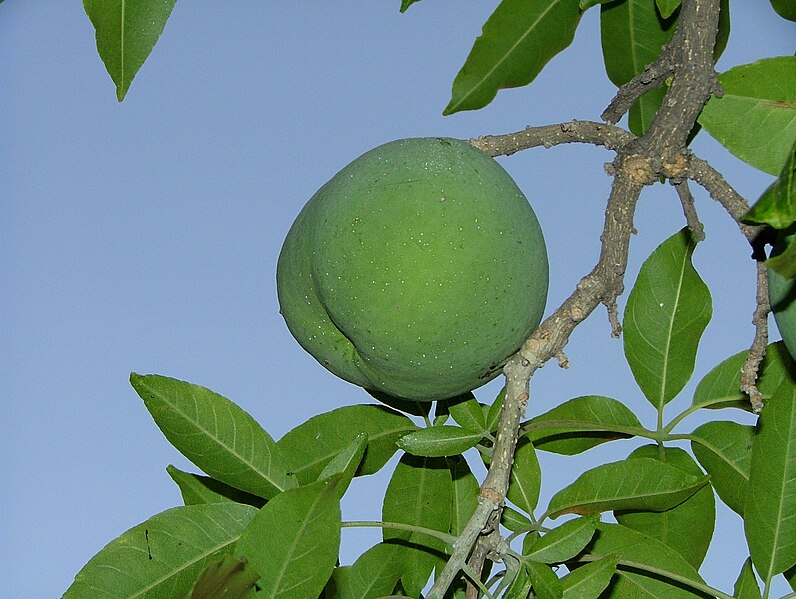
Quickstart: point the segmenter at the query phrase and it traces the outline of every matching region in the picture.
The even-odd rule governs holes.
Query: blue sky
[[[587,12],[572,47],[554,60],[530,88],[503,91],[487,109],[442,118],[453,79],[495,3],[425,0],[401,16],[398,1],[335,3],[240,2],[222,10],[212,2],[178,2],[160,41],[121,105],[95,49],[92,28],[79,3],[8,1],[0,4],[0,140],[0,357],[2,392],[0,488],[0,574],[4,594],[20,598],[61,596],[81,566],[108,541],[155,513],[180,503],[179,493],[163,469],[169,463],[191,468],[162,436],[128,383],[129,371],[160,373],[207,386],[241,404],[276,438],[313,415],[343,405],[369,401],[364,392],[324,371],[290,336],[278,312],[274,281],[276,258],[291,221],[314,191],[353,158],[374,146],[401,137],[440,135],[466,138],[577,118],[596,120],[614,92],[600,61],[597,10]],[[612,154],[596,148],[569,146],[528,151],[501,161],[529,197],[545,232],[552,266],[548,311],[560,303],[595,262],[609,180],[602,168]],[[749,248],[727,215],[701,191],[695,191],[708,238],[697,250],[695,263],[714,294],[714,318],[704,337],[694,380],[750,342],[754,292]],[[573,366],[564,372],[551,363],[534,377],[530,416],[572,397],[591,393],[612,396],[632,406],[652,426],[654,414],[637,389],[601,310],[576,330],[567,351]],[[733,3],[733,33],[719,69],[793,51],[794,26],[776,17],[765,0]],[[670,188],[658,185],[645,191],[638,212],[628,283],[649,251],[684,224],[678,202]],[[729,591],[745,555],[739,519],[725,509],[703,572],[707,581]],[[620,459],[638,444],[624,441],[574,459],[541,454],[544,476],[541,504],[588,465]],[[729,155],[702,133],[694,144],[746,198],[755,199],[771,179]],[[378,519],[380,504],[371,500],[387,483],[378,476],[356,482],[343,507],[346,519]],[[374,541],[378,532],[345,530],[341,558],[348,563]],[[489,402],[501,387],[497,380],[476,393]],[[690,385],[673,408],[688,406]],[[684,422],[683,433],[701,421],[696,417]]]

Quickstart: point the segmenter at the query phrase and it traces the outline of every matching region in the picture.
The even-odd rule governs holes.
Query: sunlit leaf
[[[633,375],[648,401],[659,410],[677,395],[692,375],[698,346],[702,334],[712,315],[712,303],[709,290],[694,268],[691,259],[696,244],[692,232],[684,228],[661,244],[644,262],[628,299],[624,316],[624,351]]]
[[[305,484],[316,480],[326,464],[342,451],[358,434],[365,433],[368,437],[368,446],[357,474],[362,475],[372,474],[382,468],[397,450],[396,439],[418,428],[409,418],[387,407],[374,405],[354,405],[340,408],[313,417],[285,434],[277,443],[291,472],[295,475],[300,484]]]
[[[688,562],[698,570],[710,546],[716,518],[715,501],[713,490],[710,485],[705,485],[684,501],[665,511],[616,511],[614,515],[618,523],[664,542],[685,557]],[[656,445],[646,445],[635,449],[628,458],[648,458],[657,460],[678,468],[691,475],[700,477],[704,474],[690,455],[680,448],[672,447],[661,448]]]
[[[550,564],[562,563],[578,555],[591,540],[595,532],[600,519],[598,513],[572,519],[546,533],[535,541],[528,549],[523,551],[523,559]]]
[[[680,6],[682,0],[656,0],[656,5],[660,14],[663,19],[667,19],[672,16],[676,9]]]
[[[719,408],[732,407],[750,411],[751,407],[748,397],[740,391],[741,368],[749,352],[744,351],[730,357],[711,370],[700,382],[694,394],[693,406],[703,408]],[[782,386],[790,387],[796,384],[796,364],[787,349],[784,343],[780,341],[769,345],[762,363],[759,368],[757,386],[765,401],[773,395]]]
[[[457,455],[475,446],[482,438],[482,433],[459,427],[451,426],[431,426],[408,434],[398,439],[397,444],[401,449],[416,456],[435,457],[441,457]]]
[[[324,587],[337,561],[340,541],[341,515],[338,496],[337,480],[333,478],[289,490],[276,496],[259,511],[242,534],[235,548],[235,555],[246,558],[261,575],[258,584],[261,588],[257,597],[273,598],[316,597]]]
[[[132,373],[129,380],[165,437],[186,457],[206,473],[218,480],[236,488],[268,499],[281,491],[297,486],[295,479],[288,475],[283,459],[272,438],[250,415],[230,400],[204,387],[157,375],[140,375]]]
[[[498,7],[483,26],[482,33],[476,40],[471,51],[453,84],[452,98],[443,113],[447,115],[463,110],[479,109],[491,102],[499,89],[517,87],[527,85],[538,75],[549,60],[571,43],[581,15],[579,0],[502,0]]]
[[[181,597],[188,593],[204,567],[229,551],[258,510],[250,506],[229,502],[187,506],[170,509],[155,516],[129,530],[107,545],[82,568],[65,594],[63,599],[84,599],[88,597],[100,599],[159,599],[163,597]]]
[[[465,401],[459,401],[448,406],[449,413],[456,422],[463,428],[484,433],[489,432],[486,428],[486,416],[482,405],[470,394],[470,398]]]
[[[537,562],[524,562],[524,566],[527,570],[528,578],[531,583],[533,590],[535,599],[561,599],[563,594],[562,586],[560,580],[550,566]]]
[[[185,505],[193,505],[207,503],[215,503],[223,501],[231,501],[248,504],[258,508],[265,504],[266,500],[260,497],[239,490],[223,483],[211,477],[185,472],[169,464],[165,470],[179,487]]]
[[[690,434],[692,451],[702,466],[711,477],[711,484],[725,504],[742,517],[750,468],[752,442],[754,435],[754,427],[729,421],[711,421],[700,426]]]
[[[527,435],[538,449],[568,455],[574,455],[611,440],[630,437],[644,430],[634,413],[618,400],[602,396],[582,396],[567,401],[523,424],[521,428],[521,434]]]
[[[617,558],[611,554],[598,560],[586,564],[575,569],[562,578],[563,599],[597,599],[609,584],[616,570]]]
[[[344,495],[351,481],[354,477],[362,461],[367,445],[367,434],[361,433],[347,446],[336,456],[330,461],[326,465],[318,477],[318,480],[325,480],[334,477],[338,477],[337,488],[340,498]]]
[[[134,77],[149,55],[160,37],[175,4],[177,0],[137,0],[133,3],[122,0],[83,0],[84,9],[95,29],[97,50],[108,72],[116,86],[118,101],[123,100]]]
[[[630,561],[641,566],[646,565],[656,570],[657,573],[645,572],[642,568],[618,565],[616,573],[604,599],[634,598],[649,597],[672,599],[707,599],[708,595],[695,591],[684,584],[666,578],[665,573],[669,572],[700,583],[704,582],[694,568],[678,553],[664,543],[621,525],[603,523],[599,525],[593,541],[587,548],[587,552],[597,556],[612,555],[623,561]]]
[[[765,405],[760,416],[757,433],[753,440],[749,482],[744,510],[744,528],[753,563],[764,582],[768,584],[774,575],[785,571],[796,563],[796,386],[782,386],[778,391]]]
[[[565,513],[586,514],[625,509],[660,511],[670,509],[691,496],[707,482],[707,477],[692,476],[680,469],[649,458],[636,458],[601,465],[583,473],[572,483],[555,494],[551,499],[546,514],[553,518]]]
[[[679,11],[669,18],[663,18],[651,0],[626,0],[622,2],[605,3],[601,7],[601,36],[603,55],[606,71],[610,80],[619,87],[630,81],[643,72],[645,67],[656,59],[662,48],[673,36]],[[642,135],[651,125],[665,95],[665,88],[659,87],[648,90],[631,108],[629,116],[629,129],[637,135]]]
[[[718,77],[724,91],[723,97],[712,97],[704,108],[698,122],[717,140],[737,157],[767,173],[778,175],[796,138],[796,56],[783,56],[763,59],[757,62],[732,68]]]

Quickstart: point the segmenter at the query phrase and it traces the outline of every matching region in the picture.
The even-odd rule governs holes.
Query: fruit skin
[[[292,225],[278,259],[277,288],[281,312],[291,333],[310,354],[335,375],[367,389],[405,399],[428,401],[450,398],[479,387],[499,374],[503,364],[539,324],[545,306],[548,284],[548,261],[542,232],[530,204],[509,175],[497,162],[465,141],[446,138],[414,138],[389,142],[362,155],[340,171],[311,198]]]
[[[768,270],[769,300],[776,323],[785,344],[791,354],[796,360],[796,279],[786,278],[769,268]],[[796,231],[796,226],[792,226],[780,232],[771,255],[776,255],[785,250]]]

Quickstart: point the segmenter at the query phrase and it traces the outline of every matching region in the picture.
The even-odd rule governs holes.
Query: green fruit
[[[777,326],[786,345],[791,355],[796,359],[796,279],[786,278],[769,268],[768,272],[769,286],[769,299],[771,307]],[[789,244],[794,234],[794,226],[780,233],[771,256],[781,253]]]
[[[281,311],[292,334],[304,348],[332,373],[369,390],[411,400],[429,401],[450,398],[479,387],[499,374],[501,367],[540,323],[547,295],[548,262],[542,233],[532,207],[512,179],[496,161],[464,141],[444,138],[419,138],[394,141],[369,151],[349,164],[315,193],[292,225],[280,254],[277,269],[277,287]]]

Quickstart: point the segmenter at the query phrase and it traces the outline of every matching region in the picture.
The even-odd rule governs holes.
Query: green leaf
[[[452,97],[443,114],[449,115],[459,111],[479,109],[491,103],[499,89],[528,85],[541,71],[548,61],[571,43],[581,15],[579,0],[502,0],[498,7],[483,26],[482,33],[476,40],[471,51],[453,83]]]
[[[765,191],[756,203],[742,219],[746,224],[767,224],[778,229],[785,229],[796,221],[796,139],[795,139],[777,180]],[[773,258],[766,263],[775,270],[779,270],[776,266],[778,259]]]
[[[413,4],[421,0],[401,0],[401,3],[400,12],[403,13]]]
[[[695,392],[692,404],[694,407],[710,409],[732,407],[750,411],[751,406],[747,396],[740,391],[740,371],[748,353],[744,351],[730,357],[711,370],[700,382]],[[782,387],[790,387],[796,384],[796,366],[784,343],[780,341],[767,346],[766,354],[759,368],[757,386],[764,401],[770,398]]]
[[[255,583],[261,576],[250,567],[245,559],[237,559],[227,554],[220,559],[207,565],[198,578],[190,594],[190,599],[255,599]]]
[[[445,460],[440,458],[423,458],[405,454],[401,458],[390,480],[383,500],[382,521],[413,525],[448,533],[451,522],[452,488],[451,473]],[[445,544],[437,538],[417,532],[388,528],[383,528],[384,542],[394,540],[403,549],[397,559],[401,565],[401,583],[409,596],[419,596],[437,562],[444,557]]]
[[[247,504],[259,509],[265,504],[266,500],[260,497],[239,490],[223,483],[213,478],[190,473],[181,470],[170,464],[165,470],[179,487],[185,505],[192,505],[230,501]]]
[[[337,587],[336,597],[340,599],[367,599],[386,596],[391,594],[401,574],[399,560],[402,546],[391,543],[379,543],[363,553],[348,570],[343,583]]]
[[[515,451],[514,462],[510,475],[510,483],[508,488],[507,497],[513,504],[528,514],[532,514],[538,502],[541,483],[541,471],[534,447],[529,438],[525,437],[519,440]]]
[[[701,336],[711,317],[712,305],[709,290],[694,268],[691,259],[696,243],[690,231],[684,228],[662,243],[644,262],[629,296],[624,316],[624,345],[625,355],[634,377],[648,401],[659,410],[679,393],[692,375],[698,346]]]
[[[760,415],[757,432],[752,445],[750,474],[744,513],[744,528],[753,563],[767,586],[773,577],[796,564],[796,386],[783,387],[765,405]]]
[[[463,428],[484,433],[491,432],[486,429],[486,415],[482,406],[470,393],[470,398],[465,401],[460,401],[448,406],[449,413],[457,423]]]
[[[608,397],[591,395],[579,397],[567,401],[523,424],[520,434],[527,435],[538,449],[568,455],[574,455],[611,440],[631,437],[635,434],[644,433],[644,429],[633,412],[619,401]]]
[[[383,467],[398,448],[396,444],[398,438],[418,428],[408,417],[383,406],[371,405],[355,405],[340,408],[313,417],[287,433],[276,443],[290,469],[301,485],[315,481],[327,463],[342,451],[358,434],[365,433],[368,437],[368,445],[363,461],[356,475],[373,474]]]
[[[661,511],[618,511],[614,514],[618,523],[661,541],[680,553],[694,568],[698,570],[709,548],[713,534],[716,516],[714,492],[710,485],[705,485],[684,501],[667,510]],[[661,448],[656,445],[646,445],[635,449],[628,458],[650,458],[678,468],[690,475],[700,477],[704,474],[690,455],[680,448],[672,447]]]
[[[711,135],[737,157],[767,173],[778,175],[796,137],[796,57],[785,56],[764,59],[757,62],[732,68],[718,77],[724,91],[722,98],[712,97],[703,110],[698,121]]]
[[[712,421],[701,425],[690,434],[692,451],[701,465],[711,477],[711,484],[725,504],[742,517],[751,461],[751,450],[754,433],[754,427],[728,421]]]
[[[569,520],[558,527],[551,530],[535,541],[523,555],[523,560],[554,564],[563,563],[578,555],[591,540],[595,532],[600,519],[598,513]]]
[[[163,512],[132,528],[107,545],[88,562],[77,574],[74,582],[64,594],[63,599],[83,599],[87,597],[102,599],[181,597],[188,593],[204,567],[226,553],[237,540],[257,510],[250,506],[228,502],[178,507]]]
[[[656,5],[658,9],[660,15],[663,19],[667,19],[673,15],[675,11],[681,5],[681,0],[656,0]]]
[[[134,77],[149,55],[160,37],[175,4],[177,0],[137,0],[133,3],[122,0],[83,0],[84,9],[95,29],[97,50],[108,72],[116,86],[118,102],[123,100]]]
[[[622,2],[611,2],[601,6],[601,38],[603,55],[606,71],[610,80],[619,87],[630,81],[643,72],[645,67],[656,59],[662,48],[673,36],[677,19],[677,14],[667,19],[663,18],[657,9],[655,3],[648,0],[626,0]],[[665,88],[659,87],[648,90],[632,107],[629,114],[629,128],[635,135],[642,135],[651,125],[665,95]]]
[[[598,526],[598,530],[593,541],[587,549],[590,554],[600,556],[615,556],[625,563],[632,562],[638,566],[645,566],[657,570],[657,574],[646,572],[638,567],[630,567],[620,564],[612,581],[602,598],[609,599],[650,597],[672,599],[707,599],[708,595],[692,590],[682,583],[666,578],[665,573],[671,573],[704,584],[704,582],[694,568],[678,553],[663,543],[636,531],[616,524],[603,523]]]
[[[499,423],[500,414],[505,396],[505,388],[503,388],[487,411],[486,424],[486,429],[491,433],[496,433]]]
[[[446,459],[451,475],[452,483],[451,522],[449,532],[456,536],[461,534],[477,506],[480,490],[478,481],[472,473],[465,459],[461,456],[453,456]]]
[[[747,559],[744,563],[734,588],[734,597],[737,599],[762,599],[761,592],[752,567],[751,559]]]
[[[367,445],[367,434],[363,433],[359,435],[335,457],[330,461],[326,465],[319,475],[318,480],[326,480],[335,476],[339,476],[337,487],[340,499],[344,495],[360,464],[364,455]]]
[[[535,599],[561,599],[563,594],[562,586],[560,581],[553,570],[548,566],[542,563],[534,562],[527,562],[522,565],[527,569],[528,576],[533,588]]]
[[[609,555],[593,562],[588,563],[575,569],[561,579],[563,590],[563,599],[597,599],[607,587],[616,571],[617,561],[615,556]]]
[[[501,524],[511,531],[514,532],[524,531],[530,528],[532,523],[528,517],[509,506],[504,506],[501,516]]]
[[[253,567],[262,574],[258,584],[262,588],[257,597],[271,598],[316,597],[322,591],[336,564],[340,541],[341,515],[338,497],[337,479],[329,479],[286,491],[276,496],[260,510],[240,537],[235,549],[235,555],[247,558]]]
[[[268,499],[280,492],[296,486],[296,481],[288,475],[280,453],[270,435],[246,412],[229,400],[206,388],[158,375],[140,375],[132,373],[129,380],[164,435],[181,453],[213,478],[239,489]]]
[[[708,478],[688,475],[680,469],[649,458],[635,458],[599,466],[583,473],[571,484],[558,492],[551,498],[546,514],[553,519],[565,513],[588,514],[612,510],[627,509],[661,511],[669,509],[685,500],[706,484]]]
[[[772,6],[777,13],[784,18],[792,21],[796,21],[796,1],[792,0],[770,0]]]
[[[397,441],[398,447],[413,455],[428,457],[443,457],[457,455],[475,446],[482,438],[482,433],[454,426],[432,426],[415,431],[402,437]]]
[[[796,276],[796,233],[796,226],[792,225],[778,233],[771,255],[767,261],[769,284],[769,297],[772,309],[775,313],[785,311],[792,305],[793,298],[788,298],[789,292],[794,284],[793,280]],[[794,204],[796,204],[796,194],[793,194]]]

